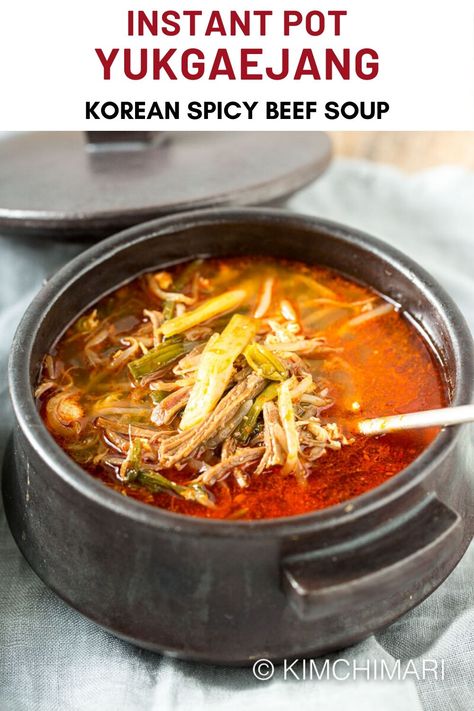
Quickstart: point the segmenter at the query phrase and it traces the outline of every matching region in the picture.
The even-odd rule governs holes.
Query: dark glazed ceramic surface
[[[56,133],[41,132],[21,134],[0,141],[0,228],[3,234],[30,235],[49,238],[96,240],[139,222],[181,211],[213,206],[271,203],[286,197],[316,178],[326,169],[332,153],[328,135],[321,132],[154,132],[153,133],[127,132],[91,133],[87,146],[84,134],[72,132]]]
[[[316,219],[271,209],[206,210],[159,220],[130,229],[86,251],[52,278],[32,303],[16,334],[10,364],[10,386],[16,421],[13,444],[4,470],[4,497],[8,519],[17,543],[37,574],[72,606],[114,633],[147,648],[192,659],[241,665],[261,656],[274,659],[326,652],[352,643],[386,625],[430,594],[456,565],[473,534],[472,425],[446,429],[412,465],[380,487],[349,502],[325,510],[291,518],[245,522],[208,521],[162,511],[128,499],[104,487],[74,464],[50,437],[34,407],[32,389],[44,351],[75,316],[103,294],[142,271],[199,255],[269,254],[325,264],[369,284],[401,304],[428,337],[441,359],[452,404],[466,404],[473,398],[473,350],[468,328],[452,301],[424,270],[389,246],[350,229]]]

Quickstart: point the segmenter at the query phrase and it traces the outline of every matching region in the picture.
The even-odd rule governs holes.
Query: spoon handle
[[[358,423],[358,431],[365,435],[374,435],[410,429],[414,429],[437,426],[447,426],[474,421],[474,404],[451,407],[377,418],[363,420]]]

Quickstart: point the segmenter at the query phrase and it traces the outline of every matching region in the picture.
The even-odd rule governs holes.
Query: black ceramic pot
[[[122,496],[90,477],[68,458],[45,429],[35,407],[32,392],[43,354],[73,318],[99,297],[140,272],[199,255],[268,254],[326,264],[372,286],[401,304],[432,344],[441,361],[450,403],[457,405],[471,402],[474,377],[472,340],[464,320],[447,294],[418,266],[391,247],[348,228],[276,209],[216,209],[178,215],[134,227],[88,250],[66,266],[46,284],[27,311],[15,336],[10,363],[10,386],[16,422],[12,447],[4,470],[4,498],[8,519],[17,543],[36,573],[68,603],[111,632],[146,648],[190,659],[225,664],[244,664],[261,657],[275,659],[327,652],[356,642],[393,621],[432,592],[457,564],[473,535],[472,426],[446,428],[415,462],[377,489],[327,510],[276,520],[230,522],[192,518],[153,508]]]

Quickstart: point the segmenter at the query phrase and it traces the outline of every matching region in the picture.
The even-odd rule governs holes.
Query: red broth
[[[427,343],[407,318],[371,290],[327,268],[264,258],[235,258],[222,260],[208,259],[190,268],[182,264],[154,277],[155,273],[139,277],[98,302],[95,307],[75,321],[46,356],[37,390],[39,408],[48,428],[61,447],[90,474],[122,494],[180,514],[223,519],[263,519],[300,514],[347,501],[387,481],[416,459],[437,434],[436,428],[369,438],[353,433],[358,419],[440,407],[445,404],[444,389],[437,362]],[[256,476],[254,463],[243,466],[240,480],[230,471],[210,487],[213,507],[207,507],[172,492],[142,485],[140,478],[123,482],[120,473],[130,440],[130,427],[154,427],[149,418],[155,404],[149,382],[136,383],[127,365],[136,356],[137,340],[143,339],[139,357],[157,341],[149,313],[165,312],[163,294],[178,293],[194,301],[179,308],[174,302],[172,319],[180,309],[187,313],[206,301],[243,285],[247,294],[236,310],[253,318],[258,307],[268,307],[259,321],[259,329],[275,338],[266,321],[274,321],[272,328],[297,322],[297,338],[322,338],[327,345],[305,362],[320,392],[331,402],[316,413],[322,427],[333,422],[349,443],[337,449],[327,449],[314,461],[305,464],[304,476],[295,476],[280,466],[272,466]],[[189,466],[160,469],[173,483],[186,484],[191,476]],[[203,328],[220,333],[230,319],[229,311],[205,322]],[[202,455],[204,468],[211,466],[221,455],[220,445]],[[122,434],[109,434],[101,419],[121,424]],[[252,433],[255,443],[262,445],[262,421]],[[180,410],[165,428],[179,430]],[[198,467],[201,454],[198,450],[188,463]],[[170,371],[158,377],[166,383],[176,377]],[[146,441],[147,457],[153,448]],[[271,295],[263,291],[271,284]],[[57,403],[62,407],[58,421]]]

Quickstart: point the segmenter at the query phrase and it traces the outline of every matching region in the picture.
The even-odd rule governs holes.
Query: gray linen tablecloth
[[[472,547],[450,577],[429,599],[384,631],[337,656],[364,664],[367,659],[403,660],[428,658],[445,659],[445,679],[436,681],[430,675],[423,681],[410,676],[402,681],[376,681],[363,678],[347,681],[323,680],[283,681],[278,669],[272,681],[258,682],[250,669],[225,669],[191,664],[144,652],[109,635],[69,607],[45,587],[25,563],[13,541],[0,508],[0,711],[132,711],[144,709],[157,711],[213,709],[279,710],[294,709],[389,711],[467,711],[474,708],[474,551]],[[365,230],[400,247],[430,270],[451,293],[474,328],[474,174],[456,167],[444,167],[408,177],[389,167],[354,161],[337,161],[322,179],[289,201],[293,209],[324,216]],[[79,251],[80,247],[36,241],[26,242],[0,239],[0,353],[1,363],[0,438],[2,454],[11,424],[6,377],[7,352],[16,324],[44,278]]]

